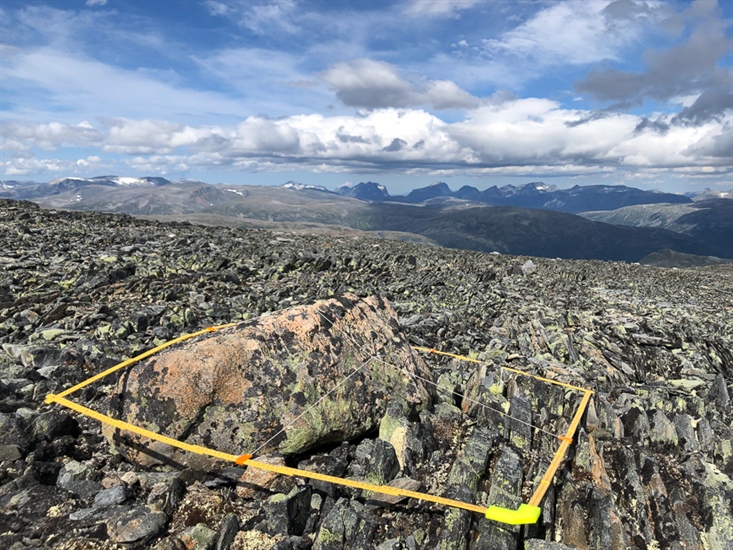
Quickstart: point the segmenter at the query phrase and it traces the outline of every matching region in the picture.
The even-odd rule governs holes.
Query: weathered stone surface
[[[119,517],[112,518],[107,523],[107,529],[110,540],[114,542],[123,543],[130,543],[146,539],[156,534],[163,526],[166,522],[167,518],[165,514],[161,512],[152,510],[147,507],[140,507],[132,510]]]
[[[220,527],[217,537],[215,548],[215,550],[228,550],[236,536],[240,526],[239,520],[236,514],[230,513],[225,516]]]
[[[566,430],[580,399],[576,391],[557,389],[499,370],[504,365],[595,390],[592,405],[542,504],[541,524],[494,540],[520,549],[539,538],[572,547],[689,548],[708,550],[731,547],[733,455],[733,317],[733,273],[729,267],[669,270],[611,262],[532,260],[536,272],[525,277],[520,268],[530,258],[490,255],[353,236],[280,233],[162,223],[109,214],[42,211],[31,204],[0,202],[0,440],[7,454],[0,464],[0,548],[108,548],[182,550],[182,533],[201,523],[218,535],[232,513],[240,520],[231,548],[309,548],[309,537],[268,534],[264,504],[273,493],[288,494],[299,481],[284,477],[239,497],[241,470],[156,467],[148,473],[111,450],[96,422],[42,401],[47,392],[58,393],[90,376],[179,335],[226,322],[255,322],[263,315],[352,293],[360,297],[379,295],[391,302],[409,343],[470,356],[479,364],[425,355],[438,403],[417,414],[404,409],[395,392],[368,432],[338,446],[313,447],[287,463],[341,477],[363,462],[356,448],[380,436],[396,448],[400,470],[393,482],[409,479],[431,493],[486,505],[502,449],[512,448],[512,413],[547,431],[532,429],[530,445],[513,448],[525,479],[517,493],[525,502],[558,445],[556,434]],[[324,542],[324,522],[336,532],[331,548],[462,548],[487,542],[487,522],[478,515],[410,500],[376,506],[363,492],[315,481],[306,532]],[[129,543],[108,542],[106,521],[147,505],[172,519],[152,537]],[[75,393],[72,399],[99,411],[107,410],[115,376]],[[126,501],[95,509],[93,499],[115,485],[125,487]],[[90,484],[85,498],[56,484],[63,465],[77,462],[64,472],[64,483]],[[80,430],[54,427],[52,412],[77,419]],[[487,428],[490,432],[480,454],[472,435]],[[489,454],[484,472],[475,467]]]
[[[354,459],[347,471],[348,477],[353,477],[377,485],[384,485],[391,481],[400,471],[400,467],[394,447],[389,443],[381,439],[372,440],[366,439],[357,446]]]
[[[123,503],[127,498],[127,491],[123,485],[118,485],[101,491],[95,495],[93,505],[97,508],[104,508]]]
[[[444,512],[443,525],[437,547],[443,550],[461,550],[468,547],[468,537],[472,519],[472,514],[465,510],[457,508],[449,508]],[[460,485],[451,495],[452,497],[462,501],[471,503],[474,499],[473,493],[466,485]]]
[[[365,532],[363,520],[360,513],[364,507],[357,502],[350,502],[344,499],[339,499],[323,521],[319,530],[316,535],[313,547],[314,550],[334,550],[344,548],[355,548],[358,544],[357,540],[360,535],[368,537],[369,533]],[[361,540],[360,542],[370,542]]]
[[[252,498],[260,491],[272,488],[282,478],[278,474],[255,468],[247,468],[240,478],[235,490],[237,495],[242,498]],[[265,456],[263,457],[257,457],[259,461],[271,464],[281,465],[285,465],[285,461],[283,457],[277,456]]]
[[[92,479],[94,473],[86,464],[73,460],[66,463],[62,468],[58,476],[57,485],[78,495],[83,499],[87,499],[99,492],[103,488],[100,484]]]
[[[211,550],[214,545],[216,537],[216,532],[207,525],[203,523],[199,523],[194,526],[189,527],[181,533],[180,538],[187,550]]]
[[[307,485],[300,488],[294,488],[288,495],[276,494],[270,497],[264,505],[268,529],[272,534],[303,535],[310,512],[311,494],[311,487]]]
[[[258,448],[285,427],[284,436],[273,443],[280,453],[295,454],[316,446],[359,436],[377,427],[391,398],[403,399],[412,412],[430,405],[430,393],[425,384],[409,375],[430,376],[426,367],[401,335],[394,311],[386,301],[375,297],[362,300],[351,294],[340,298],[290,309],[230,328],[159,355],[131,368],[117,386],[116,407],[124,420],[178,439],[235,454]],[[129,459],[148,465],[162,455],[180,463],[195,460],[163,444],[127,434],[121,439],[114,429],[105,428],[105,433]],[[328,392],[333,392],[300,420],[295,421]]]

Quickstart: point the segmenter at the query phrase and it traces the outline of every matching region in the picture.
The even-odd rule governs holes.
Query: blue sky
[[[292,180],[335,187],[347,182],[380,181],[395,195],[438,181],[480,187],[541,180],[563,187],[590,184],[621,184],[679,192],[733,186],[733,2],[640,0],[155,0],[3,0],[0,4],[0,179],[47,181],[63,176],[142,175],[201,179],[212,183],[279,184]]]

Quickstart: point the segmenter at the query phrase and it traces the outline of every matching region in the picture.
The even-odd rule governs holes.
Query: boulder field
[[[551,260],[452,250],[361,236],[295,234],[144,221],[123,215],[43,210],[31,203],[0,200],[0,548],[105,549],[434,549],[732,549],[733,543],[733,271],[729,266],[674,270],[615,262]],[[98,421],[43,400],[104,370],[184,334],[232,322],[237,326],[180,344],[72,394],[77,403],[191,441],[240,453],[264,445],[257,457],[271,463],[444,496],[479,505],[516,506],[531,496],[581,401],[578,392],[507,371],[504,366],[595,391],[568,453],[541,504],[542,513],[537,524],[513,528],[472,512],[218,462],[197,463],[191,457],[104,431]],[[421,346],[469,357],[475,362],[417,352],[409,346]],[[330,397],[293,424],[288,424],[334,387]],[[336,384],[355,369],[361,369],[341,387]]]

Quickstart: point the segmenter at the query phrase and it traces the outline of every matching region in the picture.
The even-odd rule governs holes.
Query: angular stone
[[[252,467],[246,469],[240,478],[235,490],[237,495],[241,498],[251,498],[255,496],[258,491],[270,489],[280,476],[279,474],[256,468]],[[266,463],[284,466],[285,462],[284,457],[274,456],[257,457],[257,460]]]
[[[83,499],[87,499],[98,493],[102,488],[101,484],[90,479],[95,474],[88,465],[72,460],[64,464],[59,473],[57,480],[57,485],[78,495]]]
[[[306,485],[300,488],[294,488],[288,495],[278,494],[271,496],[266,502],[264,507],[269,532],[275,534],[302,535],[310,513],[311,493],[311,485]]]
[[[698,531],[693,525],[689,519],[687,513],[688,504],[684,494],[679,487],[673,487],[669,494],[670,504],[675,517],[683,547],[690,548],[698,548],[702,546],[700,536]]]
[[[386,504],[393,505],[405,501],[408,497],[397,495],[391,495],[383,493],[375,492],[369,496],[369,504]],[[388,486],[411,491],[419,491],[422,487],[422,483],[407,477],[403,477],[394,479],[385,484]]]
[[[521,266],[521,270],[524,275],[530,275],[536,272],[537,271],[537,267],[533,261],[532,260],[528,260]]]
[[[438,544],[439,550],[465,550],[468,546],[468,536],[471,525],[472,515],[469,511],[456,508],[447,508],[444,513],[443,519],[443,523]],[[456,499],[473,504],[475,498],[473,493],[467,486],[460,486],[451,496]]]
[[[167,516],[162,512],[152,510],[146,506],[142,506],[134,509],[126,513],[121,516],[110,519],[107,523],[107,529],[108,535],[111,541],[121,543],[130,543],[147,539],[157,534],[167,521]]]
[[[515,509],[521,504],[521,489],[523,477],[522,466],[519,456],[514,450],[508,447],[503,447],[500,452],[499,457],[494,467],[491,477],[491,485],[489,495],[489,502],[495,505]]]
[[[0,462],[7,461],[14,461],[20,459],[22,456],[22,451],[18,445],[0,445]]]
[[[79,435],[81,431],[78,421],[69,414],[58,410],[53,410],[49,412],[39,415],[34,420],[31,427],[31,433],[38,439],[42,439],[48,441],[67,435],[75,437]]]
[[[527,397],[522,394],[515,394],[510,398],[509,421],[509,425],[511,426],[510,439],[513,445],[519,449],[526,449],[532,444],[532,410],[531,405]]]
[[[563,484],[558,497],[558,504],[557,517],[562,519],[562,523],[556,534],[556,540],[574,548],[589,548],[588,539],[588,526],[585,518],[586,510],[584,506],[585,502],[583,487],[578,483],[571,480]]]
[[[653,457],[646,457],[643,462],[642,473],[643,482],[651,517],[651,524],[654,529],[654,536],[664,548],[668,546],[677,538],[677,529],[673,512],[670,505],[667,488],[660,472],[658,463]]]
[[[353,548],[352,543],[356,536],[361,520],[356,511],[362,506],[357,502],[350,502],[345,499],[339,499],[323,520],[314,540],[313,550],[340,550],[343,548]]]
[[[471,501],[475,501],[475,494],[480,479],[485,473],[497,436],[496,429],[477,427],[471,434],[466,443],[463,455],[458,457],[453,464],[449,473],[447,484],[452,490],[462,487],[467,488],[473,496]]]
[[[684,451],[689,453],[699,450],[699,444],[692,421],[692,417],[686,414],[677,414],[674,418],[674,424],[678,439],[683,448]]]
[[[730,398],[725,378],[719,372],[709,390],[708,399],[716,404],[720,409],[727,410],[730,405]]]
[[[8,414],[0,412],[0,445],[11,445],[16,446],[22,451],[27,449],[30,443],[30,439],[27,434],[22,421],[16,414]]]
[[[591,493],[589,505],[590,518],[589,519],[590,528],[589,538],[590,548],[601,548],[611,550],[626,550],[630,548],[629,535],[622,521],[621,516],[606,488],[602,490],[595,489]]]
[[[235,538],[240,526],[239,520],[236,514],[231,513],[226,515],[222,521],[217,537],[215,550],[228,550]]]
[[[522,467],[519,456],[511,447],[502,447],[491,475],[491,485],[488,498],[489,504],[516,510],[522,502],[521,492],[523,476]],[[519,528],[486,519],[480,519],[477,528],[478,536],[474,543],[469,546],[473,549],[482,550],[496,549],[500,550],[516,548],[519,536]]]
[[[199,523],[186,529],[181,533],[180,538],[188,550],[210,550],[215,543],[217,533],[207,525],[203,523]]]
[[[391,444],[380,439],[375,439],[367,458],[367,463],[365,480],[370,483],[377,485],[382,485],[386,484],[394,478],[400,470],[400,466],[394,448]]]
[[[676,447],[678,443],[678,438],[675,426],[661,410],[657,410],[652,413],[649,436],[652,443],[663,445],[667,445]]]
[[[595,404],[596,400],[595,398],[591,398],[588,403],[585,415],[585,429],[587,433],[591,433],[600,427],[600,420],[597,413]]]
[[[386,411],[387,400],[398,395],[413,412],[427,407],[432,399],[429,387],[407,373],[430,379],[430,374],[422,360],[410,347],[399,331],[394,310],[386,301],[375,297],[361,300],[351,294],[341,298],[318,302],[311,306],[301,306],[256,319],[166,351],[132,367],[118,384],[112,408],[121,411],[124,420],[166,435],[233,454],[257,448],[285,427],[284,434],[271,444],[284,454],[295,454],[318,445],[359,436],[375,428]],[[189,456],[164,444],[126,433],[120,439],[116,429],[105,427],[104,434],[130,459],[146,465],[167,458],[180,462],[207,465],[211,460]],[[327,392],[333,392],[302,418],[295,420],[318,401]]]
[[[311,458],[298,464],[298,468],[333,476],[342,477],[347,469],[347,462],[349,447],[347,444],[343,444],[326,456],[318,455]],[[336,499],[337,489],[334,484],[319,480],[312,479],[309,482],[314,489]]]
[[[625,434],[629,436],[633,436],[643,441],[647,438],[650,430],[650,424],[646,412],[637,406],[633,406],[622,416],[622,420]]]
[[[94,508],[103,508],[121,504],[127,499],[127,492],[124,485],[118,485],[101,491],[94,497]]]

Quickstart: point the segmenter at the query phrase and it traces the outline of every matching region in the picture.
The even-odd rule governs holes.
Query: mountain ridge
[[[115,176],[101,176],[97,178],[66,178],[45,184],[12,184],[0,190],[0,197],[28,198],[47,208],[115,212],[148,216],[211,216],[212,220],[225,216],[253,228],[259,219],[262,223],[330,225],[374,232],[387,231],[402,235],[414,234],[448,247],[552,257],[607,259],[634,261],[662,249],[703,256],[733,256],[719,246],[710,247],[704,231],[685,235],[656,228],[624,228],[584,219],[570,213],[544,209],[502,205],[496,206],[445,194],[452,191],[444,181],[413,192],[407,197],[392,197],[384,186],[375,182],[362,183],[347,188],[353,196],[346,196],[344,187],[338,192],[297,182],[289,182],[282,186],[251,186],[216,184],[187,180],[173,182],[162,178],[127,178]],[[524,186],[492,187],[482,192],[465,186],[457,193],[465,197],[479,193],[512,196],[513,200],[538,201],[536,197],[558,192],[557,188],[536,181]],[[625,196],[630,188],[623,187],[610,192],[608,186],[596,186],[592,191],[597,194]],[[690,198],[680,196],[681,206],[694,204]],[[577,187],[567,191],[580,194],[582,189]],[[648,191],[632,190],[638,196]],[[697,213],[707,203],[700,201]],[[368,200],[359,198],[368,193]]]

